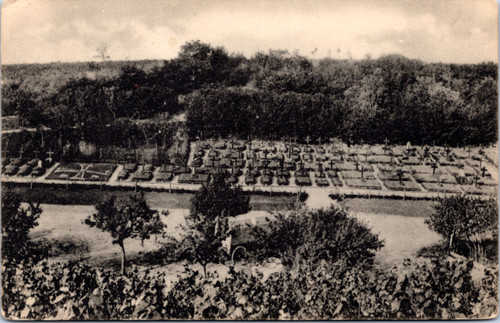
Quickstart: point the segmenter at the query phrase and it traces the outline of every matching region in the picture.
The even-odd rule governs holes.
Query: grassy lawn
[[[358,198],[354,199],[347,199],[343,201],[350,211],[354,212],[383,214],[398,215],[410,217],[428,217],[433,211],[434,201],[424,200],[405,200],[383,199],[373,199]]]
[[[83,190],[67,190],[63,187],[34,187],[32,191],[27,187],[17,187],[12,189],[17,192],[27,200],[31,197],[34,201],[39,201],[44,204],[73,205],[93,205],[113,195],[120,201],[126,201],[133,191],[111,190],[101,190],[97,188],[90,188]],[[191,205],[192,193],[181,193],[155,192],[144,192],[145,196],[150,206],[154,208],[177,209],[189,209]],[[296,201],[296,196],[283,196],[251,195],[250,204],[253,210],[262,210],[269,211],[291,209]]]

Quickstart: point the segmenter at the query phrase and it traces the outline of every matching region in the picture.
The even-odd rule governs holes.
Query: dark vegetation
[[[119,202],[125,202],[128,198],[130,194],[134,192],[134,187],[123,187],[115,188],[108,186],[103,186],[101,190],[97,185],[93,188],[87,185],[75,184],[70,184],[66,186],[62,186],[58,184],[52,184],[38,183],[31,188],[28,183],[2,183],[2,189],[9,189],[17,193],[20,197],[22,202],[29,202],[30,200],[45,204],[76,205],[94,205],[114,195]],[[163,188],[154,189],[146,187],[141,187],[139,192],[142,192],[150,205],[155,208],[184,209],[189,209],[194,192],[181,189],[172,189],[171,192],[167,189]],[[272,192],[271,196],[269,192],[261,191],[244,191],[243,194],[249,197],[252,210],[262,210],[271,211],[287,209],[293,209],[297,201],[297,194],[286,192]],[[305,192],[300,192],[299,201],[304,202],[309,195]]]
[[[309,135],[313,140],[338,137],[347,142],[381,143],[386,137],[393,143],[468,145],[488,144],[497,140],[497,66],[492,63],[466,65],[425,63],[394,55],[358,61],[325,59],[312,61],[283,51],[256,54],[250,58],[228,54],[225,49],[197,42],[191,42],[184,45],[177,58],[163,62],[130,62],[47,65],[3,66],[2,116],[18,115],[24,125],[34,127],[48,126],[53,130],[47,133],[43,145],[40,134],[17,134],[23,138],[17,140],[10,135],[2,138],[5,150],[17,155],[20,146],[37,148],[41,145],[55,150],[56,154],[74,158],[83,156],[71,156],[71,147],[75,148],[80,140],[96,145],[94,155],[99,152],[101,159],[123,159],[131,149],[157,149],[157,158],[175,158],[176,139],[185,140],[187,135],[205,137],[224,136],[272,138],[297,137],[300,143]],[[171,116],[187,111],[187,129]]]
[[[497,200],[491,199],[486,201],[475,198],[460,196],[451,196],[442,198],[434,205],[434,211],[426,221],[430,229],[436,232],[442,236],[448,252],[454,252],[471,258],[477,261],[483,262],[488,261],[498,262],[498,204]]]

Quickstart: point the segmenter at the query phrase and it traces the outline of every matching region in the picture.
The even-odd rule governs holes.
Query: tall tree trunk
[[[453,252],[453,244],[454,232],[450,235],[449,242],[449,248],[450,254],[452,250]]]
[[[121,248],[122,253],[121,260],[121,275],[123,275],[125,274],[126,258],[125,250],[124,246],[123,241],[119,243],[119,245]]]

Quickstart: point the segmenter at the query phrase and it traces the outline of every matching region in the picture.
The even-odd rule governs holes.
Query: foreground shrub
[[[287,215],[278,214],[275,219],[269,220],[263,225],[252,228],[254,239],[248,246],[259,258],[276,257],[281,259],[284,265],[291,266],[303,263],[315,264],[322,260],[329,262],[341,262],[349,266],[355,265],[359,263],[367,263],[372,261],[376,251],[383,246],[383,242],[363,223],[348,214],[343,208],[335,206],[329,208],[312,211],[306,210],[300,210]]]
[[[80,263],[60,264],[41,263],[31,267],[3,268],[2,295],[2,307],[5,317],[11,319],[67,319],[80,320],[153,319],[383,319],[420,319],[487,318],[497,314],[498,306],[498,267],[485,268],[480,283],[474,284],[471,275],[472,263],[436,260],[419,264],[408,262],[389,271],[364,268],[360,266],[349,268],[340,263],[330,264],[323,262],[315,267],[303,266],[273,274],[266,280],[259,274],[230,269],[228,274],[223,277],[213,274],[205,277],[187,267],[174,283],[169,283],[163,274],[154,274],[134,268],[124,276]]]

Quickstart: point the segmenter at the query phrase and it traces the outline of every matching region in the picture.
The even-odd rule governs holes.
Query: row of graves
[[[282,142],[223,140],[198,141],[190,167],[196,168],[196,172],[207,174],[218,172],[225,172],[229,174],[228,180],[232,183],[237,183],[245,185],[273,185],[284,186],[288,185],[307,186],[343,186],[337,177],[331,172],[332,168],[325,167],[328,158],[324,149],[320,147],[316,148],[322,156],[314,156],[315,152],[311,146],[304,147],[294,144],[286,144]]]
[[[119,173],[117,178],[119,181],[148,182],[152,181],[160,183],[169,182],[173,182],[177,176],[176,182],[182,184],[203,184],[208,182],[210,178],[208,174],[193,173],[191,168],[184,165],[166,164],[156,167],[151,164],[145,164],[141,165],[134,163],[125,163],[122,169]]]
[[[221,170],[230,173],[229,181],[246,185],[269,185],[328,186],[375,190],[414,191],[426,190],[432,192],[454,193],[463,192],[478,194],[487,194],[494,193],[498,183],[493,179],[484,166],[480,149],[418,146],[413,148],[409,143],[405,146],[376,145],[370,146],[298,145],[294,143],[261,141],[217,140],[197,141],[193,160],[190,165],[196,174],[210,174]]]
[[[494,194],[499,184],[488,172],[484,164],[484,160],[481,149],[440,147],[412,147],[408,143],[406,147],[400,146],[390,148],[386,146],[371,148],[367,154],[365,149],[360,154],[365,156],[367,162],[375,166],[379,171],[377,175],[387,189],[392,190],[419,191],[423,189],[430,192],[451,193]],[[377,150],[382,149],[383,153]]]
[[[54,165],[53,151],[41,152],[37,150],[33,151],[29,154],[21,148],[18,157],[9,158],[5,157],[1,157],[1,169],[2,175],[8,176],[27,177],[40,177],[46,174],[47,170]]]

